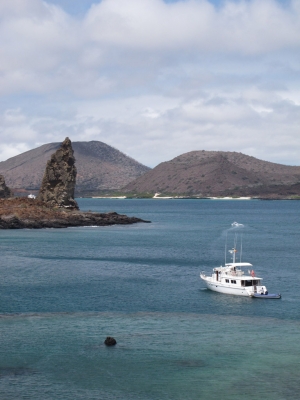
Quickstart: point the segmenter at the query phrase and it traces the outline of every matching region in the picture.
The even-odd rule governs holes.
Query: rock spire
[[[2,175],[0,175],[0,198],[6,198],[13,197],[13,193],[11,189],[10,188],[6,186],[4,176]]]
[[[72,147],[71,140],[67,137],[63,142],[60,148],[52,155],[50,160],[48,161],[38,196],[38,200],[43,201],[55,207],[78,208],[78,204],[74,199],[74,195],[77,171],[75,165],[75,160]]]

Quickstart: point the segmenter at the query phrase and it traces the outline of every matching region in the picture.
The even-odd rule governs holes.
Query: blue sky
[[[61,7],[67,12],[73,15],[83,15],[93,4],[100,3],[100,1],[94,0],[82,0],[78,1],[70,0],[47,0],[48,3],[51,3],[57,5]],[[217,5],[221,4],[221,0],[210,0],[211,3]],[[164,0],[165,3],[174,3],[182,0]]]
[[[264,160],[299,166],[300,140],[300,5],[299,0],[231,0],[227,1],[189,0],[166,1],[160,0],[104,0],[100,2],[88,0],[1,0],[0,7],[0,134],[1,138],[0,161],[45,143],[62,140],[68,135],[73,141],[100,140],[115,147],[141,162],[152,167],[185,152],[204,149],[242,152]]]
[[[51,3],[57,5],[61,7],[67,12],[73,15],[77,15],[81,16],[90,8],[92,4],[100,3],[100,1],[94,0],[82,0],[78,1],[70,0],[47,0],[48,3]],[[217,7],[219,7],[226,2],[224,0],[209,0],[209,2]],[[277,0],[278,4],[286,5],[290,4],[290,0]],[[185,1],[187,0],[164,0],[165,3],[173,3]],[[239,0],[235,0],[236,4]]]

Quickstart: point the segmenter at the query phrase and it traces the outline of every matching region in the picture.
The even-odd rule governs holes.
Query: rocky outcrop
[[[4,176],[2,175],[0,175],[0,198],[8,198],[13,196],[13,194],[12,190],[8,187],[6,186]]]
[[[51,157],[47,164],[42,183],[38,196],[38,199],[54,207],[78,208],[77,202],[74,199],[74,195],[77,171],[75,165],[75,158],[70,139],[67,137],[64,141],[61,146]]]
[[[115,338],[107,336],[104,342],[104,344],[107,346],[113,346],[117,344],[116,340],[115,339]]]
[[[83,212],[76,209],[53,208],[52,206],[36,199],[32,199],[22,198],[0,199],[0,229],[19,229],[62,228],[84,226],[98,226],[121,225],[126,225],[141,222],[150,222],[134,217],[130,217],[113,212],[105,213]]]

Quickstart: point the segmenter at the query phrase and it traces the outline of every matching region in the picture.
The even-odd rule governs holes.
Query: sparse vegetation
[[[107,190],[119,190],[133,180],[150,170],[149,168],[122,153],[118,150],[99,141],[93,141],[91,142],[73,142],[74,155],[76,159],[77,175],[76,195],[79,196],[86,192],[90,193]],[[35,190],[39,189],[45,168],[45,159],[50,159],[51,155],[58,149],[61,143],[50,143],[24,153],[3,162],[1,162],[0,171],[5,177],[7,185],[12,188]]]
[[[129,184],[121,191],[123,195],[129,196],[134,192],[136,197],[144,197],[146,192],[148,197],[152,197],[156,192],[160,192],[162,196],[173,196],[177,195],[193,197],[195,193],[201,192],[201,196],[225,197],[233,195],[237,197],[246,196],[269,198],[289,198],[300,194],[300,167],[293,167],[270,163],[241,154],[230,152],[215,152],[200,151],[185,154],[168,162],[161,164],[141,177]],[[274,178],[278,185],[274,185]],[[199,176],[203,182],[201,183]]]

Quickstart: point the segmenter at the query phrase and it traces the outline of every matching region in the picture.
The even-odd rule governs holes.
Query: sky
[[[58,0],[0,0],[0,162],[46,143],[62,142],[67,135],[73,141],[99,140],[112,146],[142,163],[151,167],[189,151],[202,150],[236,151],[268,161],[290,165],[300,165],[300,0]]]

